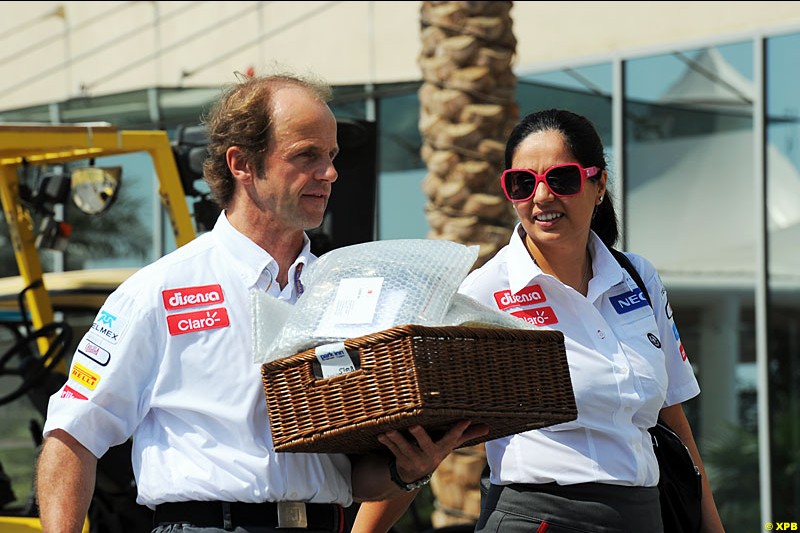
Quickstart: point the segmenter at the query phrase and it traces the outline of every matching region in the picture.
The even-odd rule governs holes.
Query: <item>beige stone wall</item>
[[[47,2],[0,2],[0,110],[58,101],[83,94],[104,95],[155,86],[215,86],[234,80],[234,72],[253,68],[257,73],[277,63],[299,72],[315,72],[335,84],[399,81],[422,78],[416,61],[419,54],[419,2],[398,1],[212,2]],[[672,44],[682,45],[720,35],[728,37],[741,36],[758,30],[800,26],[800,2],[625,2],[517,1],[512,10],[518,44],[517,70],[532,70],[569,61],[578,62]]]
[[[721,36],[725,38],[737,39],[760,30],[782,28],[800,24],[800,2],[767,1],[763,2],[747,1],[720,2],[710,1],[651,1],[639,2],[617,1],[575,1],[559,2],[517,1],[512,12],[515,22],[515,34],[518,40],[519,59],[518,67],[537,65],[613,54],[646,52],[649,48],[662,48],[674,44],[681,46]]]

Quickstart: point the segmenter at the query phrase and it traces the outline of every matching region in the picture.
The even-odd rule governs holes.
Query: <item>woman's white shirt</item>
[[[540,269],[531,258],[520,235],[519,225],[509,243],[483,266],[467,276],[458,291],[491,307],[507,312],[542,328],[562,331],[578,410],[578,418],[574,421],[487,442],[486,447],[492,482],[496,484],[556,482],[561,485],[590,482],[637,486],[656,486],[658,478],[658,468],[647,429],[654,425],[661,408],[688,400],[699,393],[699,386],[681,343],[664,287],[654,267],[644,257],[626,253],[644,281],[652,302],[652,309],[634,282],[596,235],[591,232],[589,246],[592,258],[593,274],[586,297]]]

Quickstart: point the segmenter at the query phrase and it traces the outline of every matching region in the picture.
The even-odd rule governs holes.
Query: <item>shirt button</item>
[[[598,329],[597,332],[598,337],[601,339],[605,339],[606,337],[605,331]]]
[[[631,407],[625,407],[624,410],[624,412],[629,414],[630,413],[633,411]]]

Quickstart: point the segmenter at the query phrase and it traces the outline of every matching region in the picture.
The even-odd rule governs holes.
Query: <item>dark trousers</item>
[[[496,532],[509,533],[602,533],[663,533],[658,487],[630,487],[596,483],[591,483],[561,486],[553,483],[537,485],[514,484],[506,486],[490,485],[483,495],[481,514],[475,531],[482,533]]]

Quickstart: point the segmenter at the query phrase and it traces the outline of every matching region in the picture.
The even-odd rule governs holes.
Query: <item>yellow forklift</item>
[[[62,250],[69,246],[71,224],[65,219],[63,206],[70,201],[83,213],[91,216],[112,211],[120,187],[122,167],[95,167],[96,159],[139,153],[150,155],[158,182],[159,196],[169,218],[176,246],[181,246],[196,236],[179,167],[183,160],[165,132],[124,130],[105,123],[59,125],[33,124],[0,124],[0,191],[7,235],[0,235],[1,244],[12,249],[18,275],[0,280],[0,453],[0,530],[4,533],[41,532],[32,478],[48,397],[63,385],[74,346],[83,333],[64,316],[77,310],[91,318],[105,299],[136,268],[121,268],[43,273],[41,249]],[[111,449],[99,462],[96,488],[83,533],[137,533],[151,530],[151,511],[135,504],[135,485],[130,464],[129,443]],[[28,498],[16,497],[11,477],[22,471],[30,478]],[[19,427],[27,416],[30,450],[25,454],[13,451],[25,437]],[[37,168],[59,168],[63,171],[35,181],[35,187],[28,179]]]

